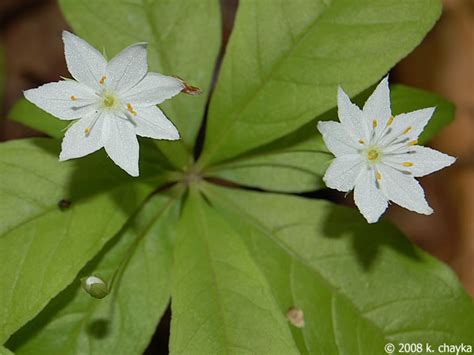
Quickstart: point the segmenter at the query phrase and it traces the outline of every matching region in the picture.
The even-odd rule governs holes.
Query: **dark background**
[[[395,67],[391,74],[391,82],[398,82],[435,92],[453,101],[457,105],[456,120],[431,142],[430,146],[459,158],[453,167],[421,179],[428,201],[436,212],[431,216],[422,216],[392,205],[387,216],[414,242],[433,255],[446,262],[456,271],[469,293],[474,296],[474,105],[474,0],[445,0],[442,18],[420,46],[404,60]],[[68,76],[64,59],[63,46],[59,36],[62,30],[68,28],[55,0],[0,0],[0,37],[6,72],[0,88],[3,100],[0,110],[1,117],[6,118],[10,109],[16,100],[22,96],[22,91],[44,83],[58,80],[61,75]],[[1,118],[0,123],[0,141],[40,135],[35,131]],[[224,42],[228,38],[238,0],[221,0],[224,22]],[[157,341],[154,345],[166,351],[166,344]],[[167,326],[165,322],[159,326],[166,332]]]

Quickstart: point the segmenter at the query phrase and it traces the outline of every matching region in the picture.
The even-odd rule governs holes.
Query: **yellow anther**
[[[135,111],[130,103],[128,103],[127,106],[128,113],[129,111],[132,115],[136,116],[137,114],[137,112]]]
[[[410,167],[414,165],[412,162],[404,162],[401,164],[405,167]]]
[[[89,136],[91,131],[90,128],[85,128],[84,132],[86,137],[88,137]]]
[[[388,121],[387,124],[387,126],[390,126],[393,122],[394,118],[395,117],[391,116]]]
[[[380,172],[377,171],[376,173],[376,177],[377,181],[380,181],[382,177]]]
[[[412,127],[413,126],[410,126],[406,128],[402,133],[402,134],[406,134],[411,131]]]
[[[361,144],[365,144],[365,141],[362,139],[361,138],[358,142]]]
[[[103,85],[106,79],[106,76],[102,76],[99,82],[102,86]]]
[[[76,101],[77,99],[77,97],[73,95],[74,96],[70,96],[70,98],[72,101]]]
[[[413,140],[409,142],[408,141],[408,145],[415,145],[419,142],[418,141],[416,138],[415,140]]]
[[[373,120],[372,125],[375,130],[376,126],[377,128],[378,122],[377,120]]]

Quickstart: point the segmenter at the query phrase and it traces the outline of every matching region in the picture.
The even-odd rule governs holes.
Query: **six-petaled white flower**
[[[179,133],[175,127],[156,106],[177,94],[185,88],[185,84],[177,78],[154,73],[148,73],[146,43],[135,44],[125,49],[108,63],[98,51],[83,40],[65,30],[63,37],[67,67],[74,80],[66,80],[46,84],[38,88],[25,91],[25,97],[40,108],[62,120],[78,120],[68,129],[62,142],[61,161],[85,156],[104,147],[110,158],[119,166],[132,176],[138,176],[139,145],[136,135],[158,139],[175,140],[179,139]]]
[[[408,113],[392,116],[390,104],[390,94],[388,84],[388,76],[380,82],[361,110],[352,103],[341,87],[338,91],[338,114],[340,122],[329,121],[318,123],[318,127],[328,148],[336,157],[329,166],[323,179],[328,187],[349,193],[354,188],[354,200],[360,211],[370,224],[376,222],[386,209],[389,200],[409,210],[428,215],[434,212],[426,202],[423,189],[415,178],[429,174],[452,164],[456,159],[435,150],[417,145],[417,140],[436,108],[427,108]]]

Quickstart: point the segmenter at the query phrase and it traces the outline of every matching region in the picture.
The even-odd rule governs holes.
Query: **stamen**
[[[393,122],[394,118],[395,117],[391,116],[388,121],[387,124],[387,126],[390,126]]]
[[[128,103],[127,106],[128,113],[129,111],[132,115],[136,116],[137,114],[137,112],[135,111],[130,103]]]
[[[406,128],[402,133],[403,134],[401,135],[406,134],[411,131],[412,127],[413,126],[410,126]]]
[[[414,165],[414,163],[410,162],[404,162],[401,164],[405,167],[410,167]]]
[[[377,128],[378,122],[377,120],[373,120],[372,125],[375,130],[376,126]]]
[[[408,145],[415,145],[419,142],[418,141],[416,138],[415,140],[413,140],[409,142],[408,141]]]
[[[77,99],[77,97],[73,95],[71,96],[70,97],[71,101],[76,101]]]
[[[358,142],[361,144],[365,144],[365,141],[362,139],[361,138]]]
[[[378,170],[376,173],[376,177],[377,181],[380,181],[382,177],[380,172]]]
[[[106,76],[102,76],[99,82],[99,84],[103,85],[106,79]]]
[[[101,116],[101,114],[98,114],[94,119],[90,126],[90,127],[85,128],[84,131],[85,137],[87,137],[89,136],[91,132],[98,120]]]

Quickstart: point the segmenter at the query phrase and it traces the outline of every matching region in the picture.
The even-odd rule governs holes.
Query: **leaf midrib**
[[[230,122],[226,129],[218,135],[218,140],[212,147],[207,150],[206,155],[202,155],[202,159],[201,164],[206,165],[214,152],[220,147],[232,130],[232,127],[241,119],[238,119],[241,115],[254,100],[259,97],[260,93],[267,85],[278,70],[285,62],[304,39],[313,29],[319,22],[318,21],[331,6],[329,3],[325,9],[321,11],[319,15],[314,19],[312,23],[308,25],[306,29],[301,32],[296,38],[292,37],[293,40],[289,49],[284,53],[281,56],[275,63],[267,74],[261,81],[257,88],[249,95],[240,109],[234,112],[231,116]]]
[[[307,260],[301,257],[283,242],[273,236],[272,231],[268,229],[268,227],[242,209],[235,203],[229,199],[215,192],[211,192],[212,197],[218,196],[217,198],[229,205],[240,215],[252,225],[269,237],[269,239],[279,247],[284,250],[291,260],[295,260],[299,262],[309,270],[314,276],[320,280],[322,285],[326,286],[332,293],[349,304],[357,313],[361,318],[371,325],[381,334],[383,339],[389,340],[377,324],[376,324],[370,319],[366,318],[361,310],[355,305],[353,301],[340,291],[320,274],[320,272],[308,264]],[[207,193],[211,191],[206,188],[205,193]]]
[[[145,239],[144,237],[149,233],[151,228],[155,225],[160,217],[170,208],[171,204],[177,200],[171,197],[165,204],[155,215],[151,220],[136,237],[136,239],[133,244],[129,255],[129,259],[130,261],[137,250],[137,248]],[[91,301],[85,312],[79,312],[83,318],[77,326],[75,336],[71,337],[68,343],[71,344],[75,341],[77,342],[82,329],[84,329],[87,322],[90,318],[97,307],[100,303],[96,301],[92,300]],[[115,289],[112,289],[112,294],[108,296],[113,298],[111,301],[113,307],[115,303],[116,298],[115,297],[120,287],[120,283],[117,283]],[[88,341],[90,350],[90,341]],[[125,271],[123,269],[122,276]],[[116,281],[120,282],[120,278]],[[89,337],[86,338],[89,340]]]
[[[221,302],[218,279],[215,269],[215,267],[210,250],[209,242],[207,239],[207,235],[208,233],[207,224],[203,222],[206,220],[206,216],[204,213],[203,208],[198,208],[199,213],[201,218],[197,218],[197,224],[201,225],[201,229],[203,232],[201,239],[203,241],[203,245],[206,252],[207,256],[206,260],[211,270],[212,277],[214,281],[214,288],[216,303],[217,307],[219,316],[223,325],[222,330],[223,328],[224,345],[227,353],[231,353],[231,348],[228,334],[227,325],[227,321],[225,318],[223,308],[224,308]],[[199,196],[194,196],[201,205],[203,203],[202,198],[198,195]]]

